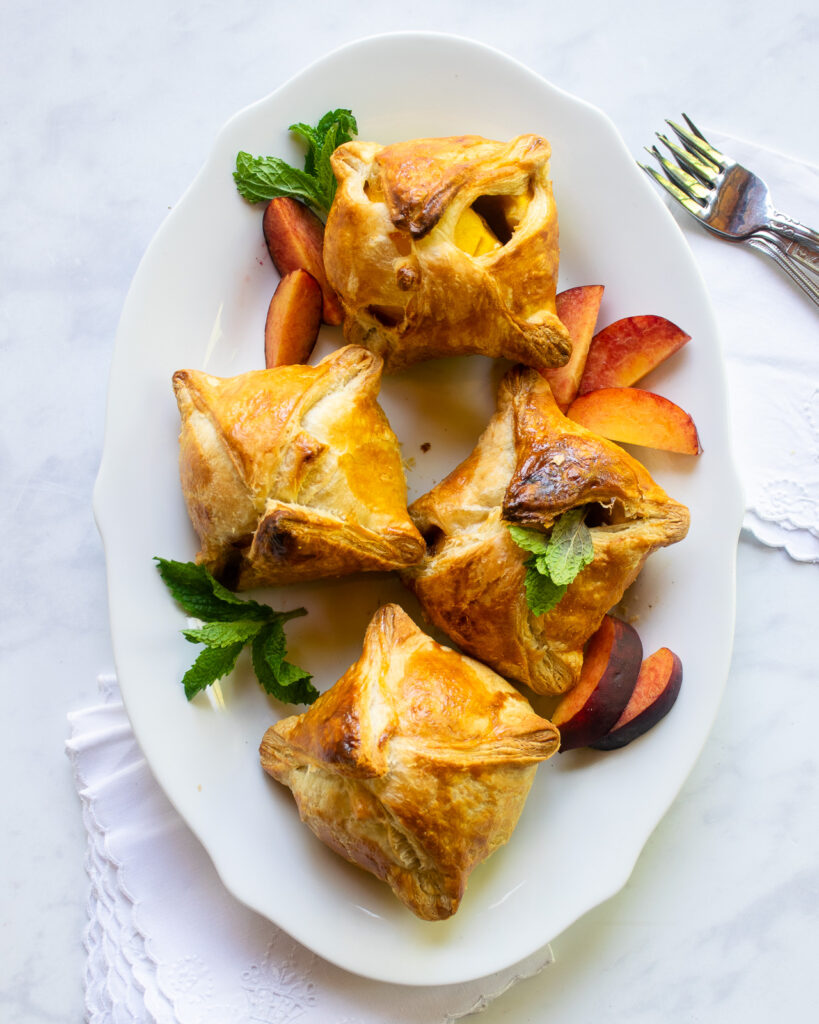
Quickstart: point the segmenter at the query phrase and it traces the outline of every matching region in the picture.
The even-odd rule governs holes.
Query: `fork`
[[[667,178],[651,167],[639,165],[708,230],[728,240],[747,243],[768,255],[819,305],[819,233],[776,211],[770,199],[768,187],[760,178],[711,145],[687,115],[682,115],[689,129],[667,120],[682,146],[659,132],[657,136],[675,158],[676,164],[665,158],[655,145],[647,151],[659,162]]]

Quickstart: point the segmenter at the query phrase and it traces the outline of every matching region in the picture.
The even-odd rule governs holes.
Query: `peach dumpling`
[[[539,369],[565,364],[571,351],[569,333],[556,314],[555,301],[559,251],[557,213],[549,177],[550,144],[538,135],[524,135],[504,143],[473,136],[415,140],[384,147],[372,142],[355,141],[337,148],[331,160],[339,185],[325,230],[324,259],[328,280],[340,298],[344,312],[343,329],[348,342],[364,345],[384,358],[386,371],[396,371],[423,359],[471,353],[508,358]]]

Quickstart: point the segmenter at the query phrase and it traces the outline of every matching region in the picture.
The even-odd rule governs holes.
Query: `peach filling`
[[[530,195],[526,193],[517,195],[485,195],[478,197],[472,205],[463,212],[456,226],[454,237],[456,245],[471,256],[478,256],[492,252],[505,245],[511,238],[523,219],[530,201]]]

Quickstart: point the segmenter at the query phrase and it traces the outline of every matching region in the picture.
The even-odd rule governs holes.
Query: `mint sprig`
[[[517,545],[532,555],[525,563],[526,573],[524,584],[528,608],[536,615],[541,615],[551,610],[560,602],[569,586],[577,576],[594,558],[594,549],[591,534],[584,521],[586,509],[582,506],[564,513],[556,519],[549,535],[515,525],[508,525],[510,536]]]
[[[187,641],[205,645],[182,680],[188,700],[233,670],[240,652],[245,646],[250,645],[253,666],[260,683],[267,693],[284,702],[306,704],[312,703],[318,695],[310,674],[284,660],[287,649],[284,622],[307,613],[304,607],[281,613],[253,600],[240,598],[217,581],[207,569],[192,562],[180,562],[156,557],[155,561],[160,575],[174,598],[188,615],[204,621],[201,627],[181,630]]]
[[[295,168],[280,158],[271,156],[260,157],[241,151],[237,154],[234,179],[241,196],[253,203],[283,197],[291,197],[303,202],[323,216],[328,213],[336,191],[336,181],[330,161],[333,151],[339,146],[352,140],[358,133],[357,123],[350,110],[336,109],[325,114],[314,127],[299,121],[288,128],[308,145],[303,169]]]

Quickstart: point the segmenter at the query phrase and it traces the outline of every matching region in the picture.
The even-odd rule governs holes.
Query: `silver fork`
[[[747,243],[771,257],[814,302],[819,306],[819,233],[776,211],[772,204],[766,184],[757,176],[709,144],[687,115],[683,114],[689,130],[671,121],[667,121],[682,145],[657,132],[658,137],[675,158],[676,164],[665,158],[655,145],[648,151],[660,164],[668,177],[662,175],[652,167],[639,165],[708,230],[728,240]]]

